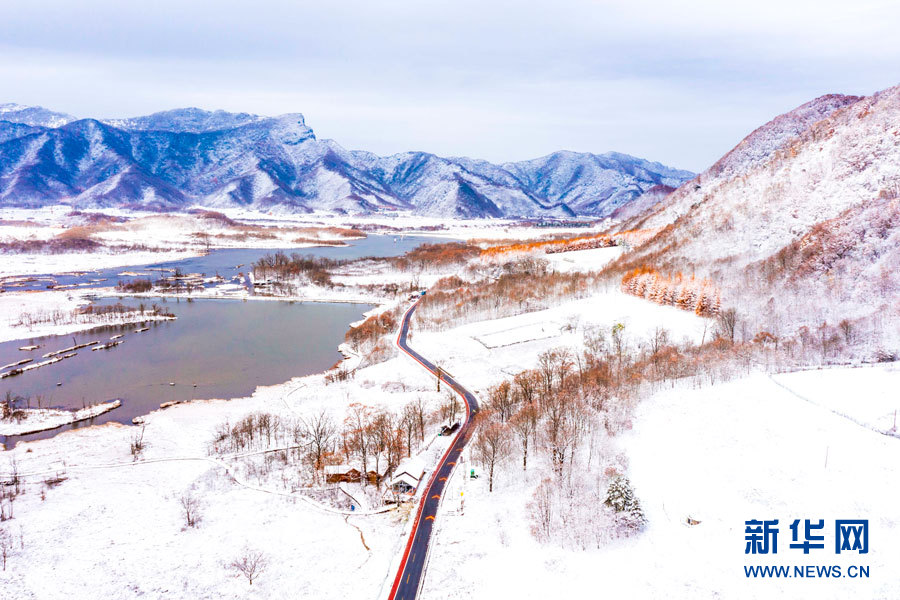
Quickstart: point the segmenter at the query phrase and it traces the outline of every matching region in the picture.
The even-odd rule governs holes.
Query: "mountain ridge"
[[[77,119],[41,108],[17,106],[7,112],[12,121],[0,119],[0,201],[7,205],[29,207],[66,202],[78,208],[117,206],[155,210],[173,210],[190,206],[222,207],[245,206],[301,212],[361,213],[407,211],[425,215],[457,218],[606,216],[655,185],[677,185],[694,174],[620,153],[593,154],[561,151],[528,161],[497,163],[463,157],[443,157],[427,152],[403,152],[387,156],[343,148],[334,140],[318,139],[299,112],[274,117],[191,108],[170,110],[127,119]]]

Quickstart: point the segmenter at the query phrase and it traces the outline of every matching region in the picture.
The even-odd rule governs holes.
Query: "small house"
[[[340,465],[325,465],[324,470],[326,483],[340,483],[359,482],[362,478],[359,470],[349,465],[342,464]]]
[[[415,457],[406,460],[399,465],[395,471],[390,483],[390,490],[397,498],[410,498],[414,495],[424,474],[425,464],[421,458]]]

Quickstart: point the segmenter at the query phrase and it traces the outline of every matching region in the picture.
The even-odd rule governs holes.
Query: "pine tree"
[[[605,504],[610,507],[617,513],[623,513],[632,524],[638,528],[643,525],[646,521],[643,511],[631,485],[627,477],[619,475],[609,484]]]

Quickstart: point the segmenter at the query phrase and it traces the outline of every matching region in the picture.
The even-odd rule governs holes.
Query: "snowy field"
[[[900,441],[861,428],[848,420],[793,396],[763,375],[755,376],[699,390],[679,389],[661,392],[639,406],[634,430],[621,438],[630,466],[630,475],[650,522],[644,534],[592,551],[571,551],[539,544],[530,535],[526,504],[537,481],[530,475],[501,478],[491,495],[484,479],[464,481],[465,514],[445,518],[431,555],[425,598],[587,598],[600,594],[626,598],[896,598],[900,592],[895,566],[900,558],[900,521],[891,487],[900,475]],[[804,556],[802,551],[788,549],[790,522],[794,519],[870,519],[871,552],[867,555],[834,555],[833,534],[826,526],[826,549]],[[755,564],[768,565],[869,565],[870,580],[746,579],[742,567]],[[771,559],[745,556],[744,520],[778,518],[781,524],[779,554]],[[456,511],[459,501],[444,504],[444,512]],[[687,526],[687,517],[700,521],[700,525]]]
[[[572,251],[552,254],[548,254],[543,257],[550,262],[554,269],[561,272],[584,271],[599,271],[608,263],[617,258],[622,254],[624,248],[618,247]]]
[[[856,368],[829,368],[774,375],[773,379],[807,401],[850,419],[864,426],[885,434],[898,435],[897,419],[900,414],[900,368],[894,363]]]
[[[633,345],[646,341],[657,327],[666,329],[673,341],[689,340],[698,344],[704,337],[709,338],[710,321],[672,307],[660,306],[614,290],[583,299],[566,302],[549,309],[498,319],[467,324],[446,332],[414,331],[411,343],[421,353],[446,369],[471,389],[485,388],[536,364],[539,353],[552,348],[581,348],[585,328],[598,327],[608,331],[616,322],[625,325],[626,336]]]

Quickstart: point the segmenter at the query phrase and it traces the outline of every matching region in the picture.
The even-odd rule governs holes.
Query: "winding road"
[[[440,378],[462,398],[466,408],[466,418],[449,447],[441,459],[430,478],[420,501],[411,532],[388,598],[392,600],[412,600],[416,598],[423,582],[430,542],[443,492],[465,446],[469,442],[472,431],[472,419],[478,410],[478,402],[474,395],[458,383],[444,372]],[[415,302],[404,315],[396,343],[399,348],[418,362],[431,373],[437,376],[437,367],[408,346],[407,339],[410,319],[419,302]]]

